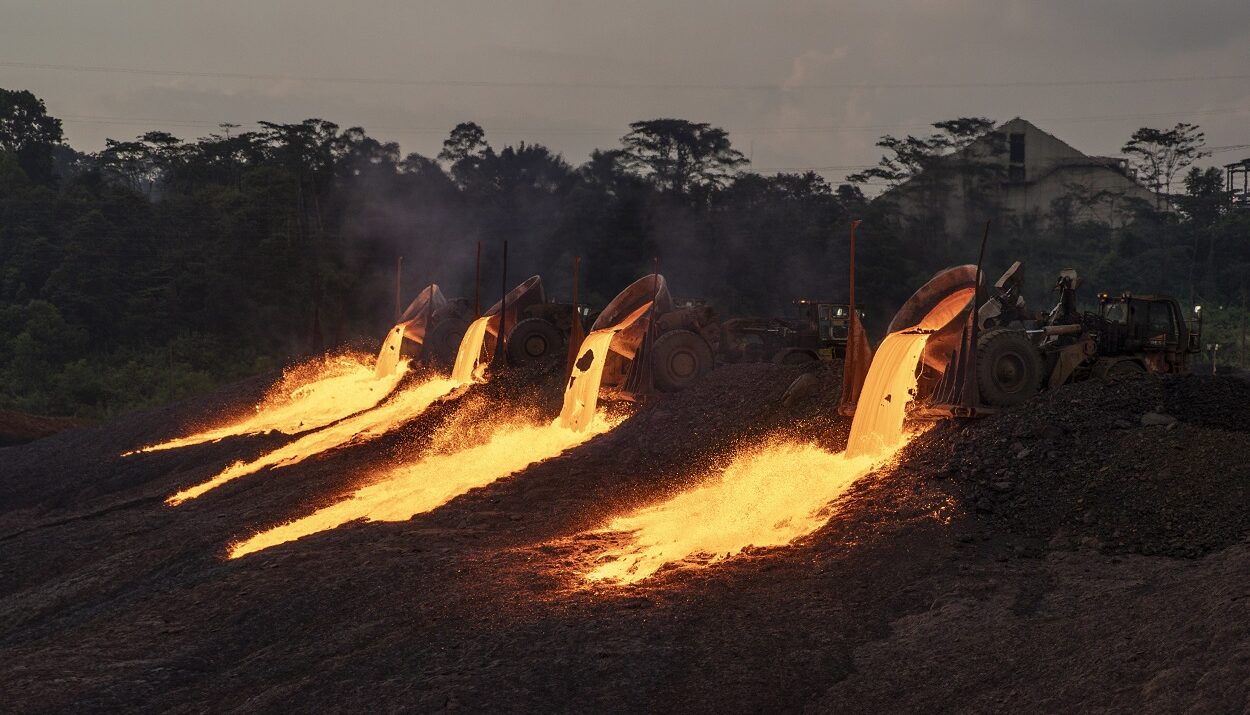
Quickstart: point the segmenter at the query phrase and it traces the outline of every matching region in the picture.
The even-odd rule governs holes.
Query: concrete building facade
[[[946,232],[959,233],[990,216],[1048,224],[1060,221],[1096,221],[1118,227],[1130,218],[1136,205],[1158,206],[1158,195],[1136,181],[1125,158],[1086,155],[1022,118],[1014,118],[947,158],[942,178],[919,175],[882,194],[878,199],[894,202],[902,216],[934,215],[939,208]]]

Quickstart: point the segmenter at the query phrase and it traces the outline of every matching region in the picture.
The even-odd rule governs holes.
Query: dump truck
[[[717,357],[724,362],[736,363],[751,362],[771,362],[781,364],[801,364],[816,361],[829,361],[843,358],[846,352],[850,320],[850,308],[848,304],[802,299],[794,300],[796,316],[784,318],[742,318],[726,320],[723,324],[724,339]],[[862,322],[863,312],[858,311]]]
[[[1021,294],[1024,267],[1016,261],[990,289],[988,299],[977,308],[973,330],[968,279],[976,274],[973,266],[959,267],[958,311],[931,334],[922,359],[917,400],[921,412],[934,416],[982,414],[1024,403],[1040,391],[1091,378],[1114,378],[1132,375],[1187,372],[1189,356],[1198,352],[1201,344],[1201,316],[1187,318],[1176,299],[1168,295],[1123,293],[1098,295],[1098,312],[1080,312],[1075,296],[1083,280],[1073,268],[1061,271],[1053,287],[1058,301],[1044,314],[1030,310]],[[953,282],[933,292],[940,293],[956,287]]]

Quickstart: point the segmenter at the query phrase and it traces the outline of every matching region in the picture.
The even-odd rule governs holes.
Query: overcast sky
[[[292,121],[319,116],[401,144],[404,150],[435,155],[450,126],[476,120],[496,147],[522,140],[546,144],[577,165],[596,147],[615,146],[630,121],[669,115],[724,126],[759,171],[813,167],[834,181],[881,156],[873,141],[882,133],[921,132],[930,121],[976,114],[1002,120],[1021,115],[1087,153],[1114,154],[1135,127],[1201,123],[1213,148],[1250,143],[1250,0],[1085,0],[876,0],[861,2],[801,0],[577,0],[505,1],[463,0],[217,0],[211,3],[180,0],[0,0],[0,87],[31,89],[63,120],[70,144],[82,150],[99,150],[107,137],[126,138],[159,127],[187,139],[208,134],[218,122]],[[1250,157],[1250,147],[1218,151],[1208,164]]]

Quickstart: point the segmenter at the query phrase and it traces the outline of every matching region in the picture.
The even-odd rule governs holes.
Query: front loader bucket
[[[976,265],[962,265],[943,270],[938,273],[914,293],[896,313],[887,330],[887,334],[914,328],[933,330],[942,327],[955,317],[972,300],[976,282]]]
[[[896,314],[889,328],[890,332],[913,329],[930,332],[921,359],[922,371],[918,381],[916,400],[918,415],[936,417],[963,415],[968,411],[960,405],[966,377],[959,368],[965,363],[961,358],[969,338],[968,327],[975,313],[977,269],[975,265],[963,265],[941,271],[915,293]]]
[[[422,290],[403,313],[396,325],[390,329],[378,356],[375,366],[375,375],[379,377],[393,374],[400,360],[406,358],[417,360],[423,359],[423,347],[433,314],[449,304],[437,284],[431,284]]]
[[[650,274],[637,280],[619,293],[601,312],[591,327],[591,331],[607,328],[619,323],[642,304],[654,301],[656,313],[661,315],[673,311],[673,303],[664,277],[659,274]]]
[[[545,290],[541,276],[533,275],[507,293],[504,298],[482,313],[483,317],[490,317],[487,326],[487,337],[484,342],[489,355],[493,356],[495,348],[498,343],[501,320],[504,324],[505,342],[509,331],[515,326],[529,308],[546,302]]]
[[[909,298],[894,316],[887,330],[887,334],[910,329],[918,329],[931,332],[922,357],[923,365],[934,375],[942,375],[950,362],[952,352],[958,348],[962,324],[959,318],[966,316],[971,309],[976,290],[976,265],[962,265],[940,271]]]
[[[659,274],[650,274],[639,279],[618,294],[600,314],[592,326],[591,334],[602,330],[617,329],[610,343],[610,353],[604,366],[600,383],[603,392],[625,399],[635,399],[653,390],[650,360],[650,338],[656,318],[672,311],[673,303],[664,277]]]

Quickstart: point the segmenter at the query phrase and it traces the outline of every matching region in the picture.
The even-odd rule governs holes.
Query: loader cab
[[[820,347],[828,348],[834,345],[844,346],[848,337],[850,321],[850,307],[846,304],[800,299],[795,301],[800,311],[800,318],[808,331],[815,335]],[[856,310],[862,324],[864,317],[863,310]]]
[[[1099,339],[1100,354],[1107,355],[1145,354],[1170,365],[1183,365],[1185,355],[1199,351],[1200,327],[1185,320],[1178,302],[1169,296],[1155,295],[1135,295],[1127,292],[1119,295],[1099,294],[1101,329]]]

